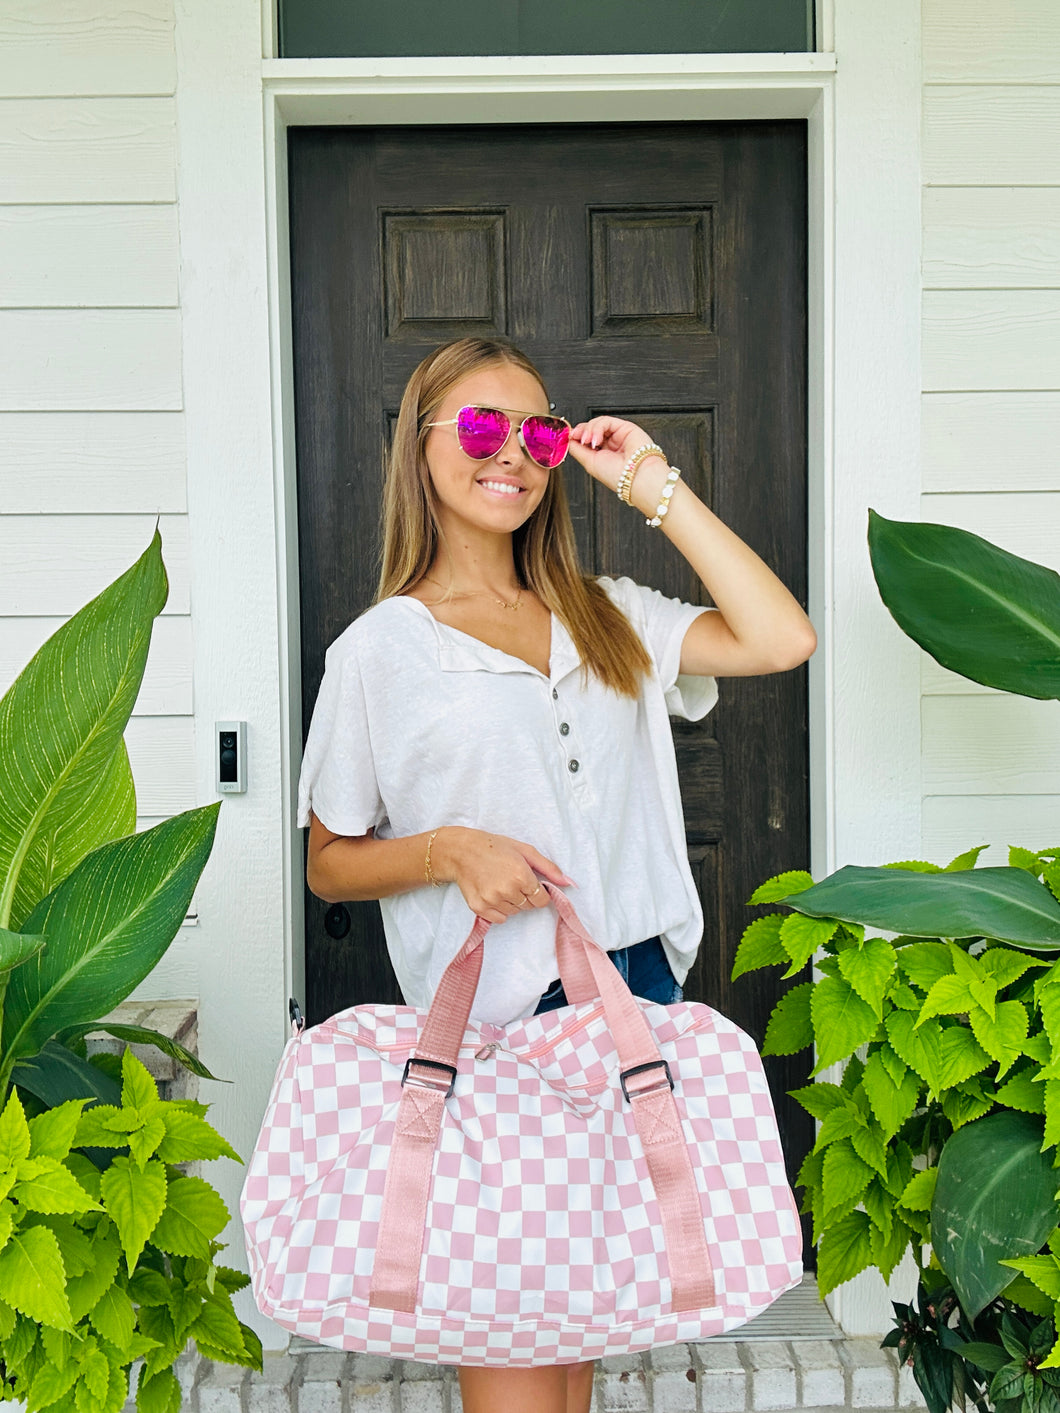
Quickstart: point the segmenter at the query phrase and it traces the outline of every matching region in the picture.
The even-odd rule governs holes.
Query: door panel
[[[604,410],[631,417],[659,441],[699,495],[770,564],[804,602],[806,572],[805,292],[805,128],[801,123],[764,123],[438,129],[291,129],[291,232],[301,580],[304,726],[308,728],[328,643],[373,600],[383,457],[407,378],[425,353],[442,340],[469,334],[511,338],[540,366],[560,411],[574,422]],[[705,938],[685,994],[718,1005],[760,1041],[777,991],[776,973],[728,980],[753,887],[775,872],[806,865],[808,856],[807,730],[804,670],[770,677],[724,681],[719,706],[703,723],[675,723],[689,851],[705,910]],[[307,894],[307,1016],[314,1021],[349,1003],[399,1000],[374,903],[330,910]],[[665,539],[568,460],[563,469],[584,564],[596,572],[622,574],[693,602],[709,602],[691,570]],[[783,1094],[806,1079],[804,1055],[769,1065],[790,1160],[806,1150],[810,1122]]]

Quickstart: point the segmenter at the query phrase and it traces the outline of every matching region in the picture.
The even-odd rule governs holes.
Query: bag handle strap
[[[670,1270],[673,1312],[711,1308],[715,1303],[713,1273],[705,1238],[700,1203],[679,1113],[672,1095],[673,1081],[641,1009],[603,950],[590,938],[563,892],[542,879],[557,913],[556,949],[565,992],[572,1004],[600,997],[621,1064],[620,1081],[632,1111],[659,1206]],[[441,979],[415,1051],[407,1063],[385,1185],[369,1305],[411,1313],[415,1312],[432,1168],[445,1105],[457,1073],[457,1054],[463,1041],[481,970],[484,938],[491,924],[480,917]]]

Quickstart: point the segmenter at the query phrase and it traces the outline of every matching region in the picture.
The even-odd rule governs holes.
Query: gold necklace
[[[519,586],[515,600],[510,602],[498,597],[489,591],[466,591],[454,592],[450,591],[445,594],[446,599],[470,597],[487,597],[506,610],[517,610],[520,604],[523,586]],[[442,586],[432,579],[425,576],[426,582],[434,584],[441,590]],[[446,600],[442,599],[435,602],[440,603]]]

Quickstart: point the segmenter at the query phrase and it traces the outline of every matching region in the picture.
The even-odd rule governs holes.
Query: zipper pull
[[[490,1042],[482,1047],[476,1052],[474,1057],[476,1061],[482,1061],[491,1057],[499,1047],[498,1043],[494,1042]]]

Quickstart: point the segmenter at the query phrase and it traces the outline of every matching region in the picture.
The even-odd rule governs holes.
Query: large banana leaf
[[[37,903],[65,878],[92,848],[132,833],[136,824],[136,796],[125,740],[119,740],[104,774],[100,777],[94,793],[86,793],[80,802],[70,801],[71,811],[68,815],[62,807],[50,811],[22,865],[15,887],[10,922],[16,926],[27,917]]]
[[[121,1086],[102,1070],[54,1041],[48,1041],[39,1054],[16,1063],[12,1073],[12,1082],[40,1099],[49,1107],[56,1107],[69,1100],[79,1098],[97,1099],[106,1104],[121,1104]]]
[[[122,735],[139,690],[148,651],[153,620],[164,604],[168,590],[157,529],[150,546],[132,567],[60,628],[36,654],[0,702],[0,927],[20,928],[39,896],[91,850],[134,827],[135,801]]]
[[[967,1315],[973,1319],[1015,1278],[1013,1269],[999,1264],[1001,1260],[1036,1254],[1060,1218],[1056,1197],[1057,1183],[1051,1152],[1042,1153],[1043,1121],[1039,1116],[1004,1110],[958,1128],[943,1146],[931,1212],[931,1244]]]
[[[144,832],[106,844],[89,855],[29,916],[26,930],[45,934],[48,943],[36,957],[12,971],[4,1008],[1,1076],[6,1079],[11,1062],[37,1053],[55,1033],[103,1017],[152,971],[176,933],[213,844],[219,803],[182,813]]]
[[[808,889],[779,901],[808,916],[834,918],[911,936],[958,938],[985,936],[1044,953],[1060,950],[1060,906],[1047,888],[1024,869],[997,867],[925,874],[909,870],[848,865]]]
[[[988,686],[1039,699],[1060,698],[1060,574],[1003,550],[972,533],[940,524],[891,521],[869,510],[869,545],[873,568],[882,599],[901,629],[947,669]]]
[[[152,1045],[168,1057],[175,1059],[186,1069],[200,1077],[219,1082],[216,1077],[197,1056],[176,1040],[148,1027],[92,1020],[56,1033],[56,1041],[65,1046],[77,1041],[89,1033],[99,1031],[132,1045]]]

